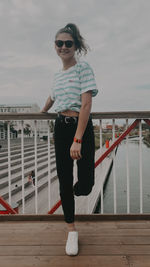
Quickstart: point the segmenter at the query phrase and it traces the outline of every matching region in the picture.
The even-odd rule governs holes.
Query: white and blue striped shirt
[[[90,91],[92,92],[92,96],[96,96],[98,92],[97,88],[93,71],[89,64],[86,62],[78,62],[78,63],[66,70],[62,70],[55,74],[54,78],[54,82],[52,88],[51,99],[56,102],[55,103],[55,112],[59,112],[67,110],[71,110],[79,112],[81,107],[81,94],[86,93],[84,92]]]

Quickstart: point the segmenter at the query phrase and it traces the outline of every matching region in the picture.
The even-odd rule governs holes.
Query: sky
[[[83,36],[90,48],[89,54],[79,59],[88,62],[92,67],[95,74],[96,81],[99,92],[97,96],[93,98],[92,112],[127,111],[142,111],[150,110],[150,32],[149,28],[150,22],[150,0],[54,0],[0,0],[0,31],[1,35],[0,40],[0,104],[14,104],[37,103],[42,109],[46,100],[50,94],[54,73],[62,68],[62,62],[58,57],[54,48],[54,41],[56,32],[68,23],[74,23],[79,27],[81,35]]]

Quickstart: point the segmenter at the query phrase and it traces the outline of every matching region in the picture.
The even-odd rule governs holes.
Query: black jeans
[[[74,202],[74,194],[78,196],[83,195],[88,195],[91,191],[94,184],[94,163],[95,147],[93,125],[90,117],[85,131],[83,137],[83,141],[81,147],[81,152],[82,158],[79,160],[77,160],[78,174],[78,180],[73,187],[73,164],[74,162],[70,155],[70,148],[73,142],[73,140],[76,130],[78,121],[76,121],[72,118],[68,120],[65,120],[65,116],[60,115],[60,116],[56,118],[55,125],[55,134],[54,132],[55,145],[56,161],[57,173],[59,180],[60,195],[65,219],[66,223],[70,223],[74,222],[75,203]]]

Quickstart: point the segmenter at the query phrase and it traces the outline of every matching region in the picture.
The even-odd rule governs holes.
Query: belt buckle
[[[68,124],[70,121],[70,117],[65,117],[64,119],[66,124]],[[69,118],[69,122],[68,120]]]
[[[73,122],[71,123],[76,123],[77,122],[77,118],[75,117],[65,117],[64,119],[66,124],[70,123]]]

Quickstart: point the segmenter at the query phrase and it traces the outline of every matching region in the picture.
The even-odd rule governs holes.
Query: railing
[[[0,203],[11,213],[15,213],[12,207],[14,202],[17,202],[21,208],[19,208],[19,213],[25,214],[26,213],[48,213],[46,212],[52,213],[61,205],[61,201],[59,199],[58,185],[54,187],[54,184],[58,183],[55,165],[55,159],[53,143],[50,143],[51,132],[50,127],[50,122],[56,118],[56,114],[52,113],[47,114],[37,113],[28,114],[18,113],[0,113],[0,121],[4,121],[7,122],[7,134],[8,138],[4,148],[2,143],[2,146],[0,152]],[[140,181],[140,213],[143,213],[143,188],[142,165],[142,151],[141,147],[142,141],[142,125],[143,119],[146,124],[150,125],[150,111],[139,112],[133,111],[135,112],[116,112],[92,113],[93,120],[99,127],[98,133],[99,137],[99,157],[95,163],[95,169],[107,157],[111,154],[113,158],[113,179],[114,211],[115,215],[117,212],[116,177],[115,154],[115,149],[126,137],[126,151],[127,195],[127,213],[130,213],[130,186],[129,163],[128,140],[129,133],[136,127],[138,126],[139,144],[139,162],[137,162],[137,167],[139,167]],[[21,142],[12,147],[12,141],[10,138],[10,123],[14,121],[21,121]],[[25,143],[24,124],[26,120],[34,122],[34,139],[29,145]],[[112,135],[112,142],[109,148],[104,150],[103,143],[104,136],[103,129],[106,119],[112,127],[112,130],[110,135]],[[37,121],[44,120],[47,124],[47,141],[40,142],[37,133]],[[31,169],[35,169],[35,177],[39,179],[35,179],[35,187],[31,187],[27,179],[27,174]],[[127,128],[116,137],[116,122],[120,121],[121,125],[125,122]],[[103,213],[103,198],[104,194],[102,185],[100,189],[101,205],[101,213]],[[21,191],[21,196],[17,198],[17,193]],[[44,203],[41,203],[42,199],[46,199]],[[30,206],[33,206],[30,212]]]

